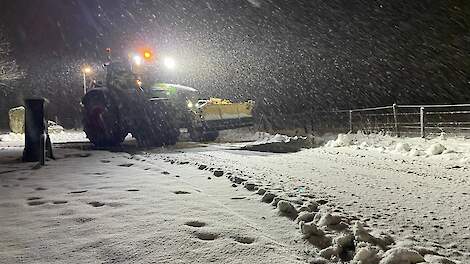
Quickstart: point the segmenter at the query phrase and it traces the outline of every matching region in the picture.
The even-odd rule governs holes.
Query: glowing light
[[[142,64],[143,60],[141,59],[143,58],[138,55],[135,55],[132,57],[134,64],[138,66]]]
[[[193,107],[193,103],[190,101],[189,100],[187,104],[188,108],[192,108]]]
[[[82,72],[83,71],[86,75],[87,74],[91,73],[92,69],[91,68],[87,66],[88,67],[83,68]]]
[[[150,51],[144,51],[143,55],[144,59],[145,59],[147,60],[152,58],[152,52]]]
[[[175,69],[176,65],[176,61],[172,58],[170,57],[166,57],[165,59],[164,57],[163,63],[166,68],[171,70]]]
[[[140,80],[138,80],[136,81],[139,87],[143,86],[142,85],[142,81]]]

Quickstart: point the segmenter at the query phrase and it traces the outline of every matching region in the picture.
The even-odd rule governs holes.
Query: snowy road
[[[20,154],[21,148],[5,148],[0,152],[6,162],[0,166],[0,226],[2,237],[0,244],[0,263],[191,263],[305,263],[315,251],[310,243],[302,237],[296,224],[288,218],[279,216],[274,206],[260,202],[261,196],[247,189],[247,184],[235,184],[225,177],[229,175],[238,177],[281,198],[292,201],[315,201],[343,216],[343,220],[359,220],[371,229],[385,231],[393,236],[399,245],[419,245],[423,251],[433,252],[469,264],[470,238],[469,167],[452,161],[429,158],[412,159],[407,157],[351,148],[316,148],[288,154],[276,154],[234,150],[237,144],[211,144],[163,151],[150,151],[134,154],[58,149],[59,159],[38,170],[31,170],[32,164],[21,164],[12,159]],[[224,172],[224,177],[216,177],[213,171],[219,169]]]

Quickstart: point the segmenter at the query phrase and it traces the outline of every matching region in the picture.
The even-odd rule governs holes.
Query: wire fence
[[[434,135],[444,133],[448,134],[465,135],[470,134],[470,104],[438,105],[394,105],[390,106],[364,109],[357,109],[349,110],[350,118],[349,123],[351,132],[359,130],[372,133],[375,132],[384,131],[398,136],[403,135],[419,135],[424,138],[427,135]]]
[[[425,137],[429,135],[438,135],[442,133],[454,135],[461,135],[470,136],[470,104],[436,105],[399,105],[395,104],[390,106],[345,110],[325,111],[318,112],[310,111],[283,116],[281,121],[275,118],[268,122],[269,130],[275,130],[283,127],[298,128],[303,129],[306,133],[339,132],[357,132],[359,129],[365,133],[375,133],[384,132],[393,135],[399,136],[403,135],[410,136],[418,136]]]

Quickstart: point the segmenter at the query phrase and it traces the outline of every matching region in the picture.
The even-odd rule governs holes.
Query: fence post
[[[352,133],[353,131],[353,127],[352,116],[352,112],[354,111],[350,110],[349,111],[349,123],[350,131],[348,132]]]
[[[398,111],[396,103],[394,103],[393,106],[394,125],[395,131],[397,137],[400,137],[400,133],[398,124],[398,120],[397,111]]]
[[[424,107],[420,107],[420,120],[421,136],[423,138],[425,138],[425,109]]]

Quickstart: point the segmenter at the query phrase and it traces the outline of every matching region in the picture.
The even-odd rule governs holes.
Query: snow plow
[[[253,117],[252,113],[254,105],[254,101],[250,101],[239,103],[233,103],[227,99],[211,98],[208,100],[198,100],[196,104],[194,104],[190,101],[188,102],[188,106],[193,114],[192,125],[188,127],[189,133],[192,140],[197,141],[214,141],[218,136],[218,131],[221,130],[238,128],[252,126],[253,124]]]
[[[173,84],[157,83],[150,87],[143,86],[138,75],[134,73],[128,63],[116,62],[110,62],[106,67],[106,79],[104,83],[94,80],[86,90],[87,91],[82,100],[82,110],[84,131],[92,144],[100,148],[105,148],[120,145],[130,132],[140,146],[151,147],[157,147],[176,144],[182,130],[187,131],[192,141],[214,141],[218,136],[220,130],[244,127],[253,125],[253,118],[252,114],[253,102],[233,103],[225,99],[211,98],[207,100],[197,99],[197,89]]]

